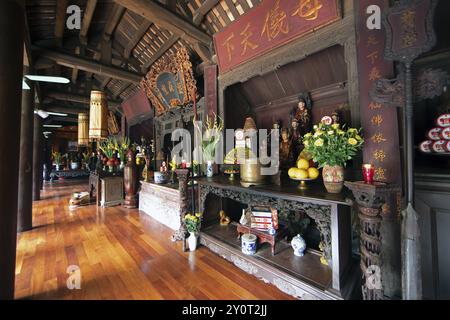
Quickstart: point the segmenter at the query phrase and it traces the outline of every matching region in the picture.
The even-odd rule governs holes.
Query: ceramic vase
[[[344,168],[341,166],[333,166],[325,165],[322,174],[325,187],[329,193],[333,193],[336,194],[341,192],[343,188],[344,184]]]
[[[291,245],[294,251],[294,255],[297,256],[301,257],[304,256],[304,253],[306,249],[306,243],[305,241],[299,233],[298,235],[294,237],[291,241]]]
[[[197,235],[195,233],[191,232],[189,237],[188,238],[189,250],[191,251],[195,251],[197,247],[197,243],[198,239]]]
[[[56,164],[56,171],[60,171],[60,165],[58,164]]]
[[[207,165],[206,172],[207,177],[209,178],[213,177],[214,173],[213,166],[213,161],[207,161]]]

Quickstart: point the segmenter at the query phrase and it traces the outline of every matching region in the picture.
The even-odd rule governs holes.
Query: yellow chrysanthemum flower
[[[357,144],[359,142],[354,138],[350,138],[349,140],[348,138],[348,142],[350,145],[354,145],[353,146]]]
[[[340,128],[340,124],[334,124],[333,123],[332,128],[336,130]]]
[[[306,140],[303,142],[304,146],[308,147],[309,145],[309,141]]]
[[[323,139],[317,139],[314,144],[316,147],[322,147],[324,143]]]
[[[330,130],[329,132],[328,130],[328,135],[334,135],[334,131]]]
[[[361,139],[363,138],[359,135],[355,135],[357,136],[355,138],[359,141],[363,140]]]

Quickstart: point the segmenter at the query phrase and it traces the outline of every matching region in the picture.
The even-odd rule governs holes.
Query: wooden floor
[[[35,203],[34,210],[34,230],[20,234],[18,240],[16,276],[16,299],[23,299],[219,299],[231,300],[242,299],[291,299],[291,297],[247,274],[202,246],[195,252],[182,253],[181,244],[170,242],[171,230],[136,210],[129,210],[119,207],[103,209],[92,206],[82,208],[71,212],[68,208],[68,200],[71,193],[77,191],[84,191],[87,183],[65,182],[51,186],[47,186],[43,192],[43,200]],[[81,290],[68,290],[66,283],[68,277],[67,268],[71,265],[79,266],[81,271]]]

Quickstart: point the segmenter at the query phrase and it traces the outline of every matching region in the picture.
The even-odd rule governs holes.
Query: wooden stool
[[[237,224],[237,228],[238,238],[239,240],[241,238],[242,234],[248,233],[256,235],[260,244],[265,243],[269,243],[271,247],[272,255],[275,255],[275,250],[276,242],[281,240],[286,237],[287,237],[287,229],[280,226],[279,230],[276,231],[278,232],[274,235],[270,235],[267,231],[263,231],[251,228],[252,227],[241,225],[242,224]]]

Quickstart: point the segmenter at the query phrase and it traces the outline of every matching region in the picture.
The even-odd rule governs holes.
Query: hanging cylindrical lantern
[[[91,94],[90,104],[89,127],[89,139],[93,140],[97,140],[106,139],[108,136],[108,113],[107,98],[105,93],[100,91],[92,91]]]
[[[86,113],[79,113],[78,116],[78,145],[81,146],[87,146],[89,143],[89,115]]]

